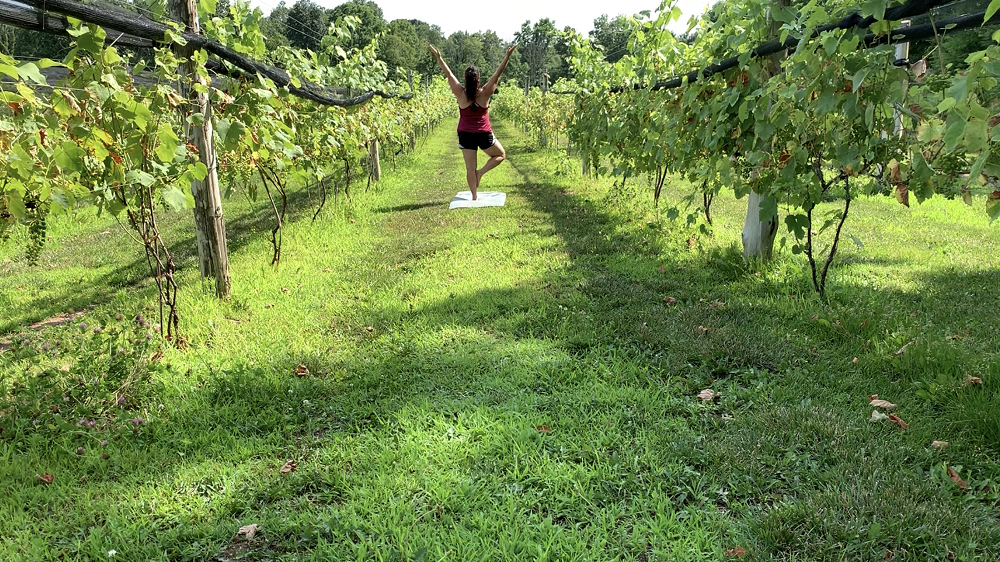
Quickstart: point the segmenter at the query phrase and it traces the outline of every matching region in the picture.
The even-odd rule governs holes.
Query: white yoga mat
[[[501,192],[478,192],[478,198],[473,201],[471,191],[458,192],[451,202],[449,209],[461,208],[478,207],[505,206],[506,193]]]

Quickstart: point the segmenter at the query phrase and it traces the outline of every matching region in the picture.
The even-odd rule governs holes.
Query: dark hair
[[[475,102],[476,94],[479,88],[480,76],[479,70],[474,66],[469,66],[465,71],[465,92],[470,101]]]

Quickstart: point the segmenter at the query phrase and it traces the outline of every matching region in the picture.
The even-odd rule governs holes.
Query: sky
[[[603,14],[614,16],[621,14],[630,15],[645,10],[655,11],[659,6],[659,0],[618,0],[611,2],[599,0],[504,0],[500,2],[449,1],[439,0],[424,1],[418,0],[374,0],[382,8],[385,21],[400,19],[417,19],[439,26],[446,36],[458,31],[474,32],[478,31],[493,30],[503,39],[511,40],[525,21],[535,22],[546,17],[554,21],[559,30],[569,25],[585,35],[593,28],[593,21]],[[671,24],[671,29],[675,31],[686,31],[688,16],[701,14],[711,2],[707,0],[679,0],[678,4],[683,14],[680,20]],[[250,0],[252,5],[260,7],[266,15],[281,0]],[[338,5],[345,0],[312,0],[318,4],[329,9]],[[285,0],[287,6],[294,4],[296,0]]]

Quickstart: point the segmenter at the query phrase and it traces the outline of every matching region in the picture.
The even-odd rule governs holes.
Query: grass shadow
[[[98,227],[67,246],[56,248],[46,262],[71,262],[79,246],[90,244],[92,240],[99,240],[103,251],[85,257],[76,264],[88,266],[95,257],[107,258],[109,254],[118,256],[114,261],[122,264],[102,272],[100,282],[68,284],[61,291],[19,295],[16,305],[0,324],[0,337],[12,335],[36,323],[45,321],[69,310],[80,311],[109,304],[119,297],[121,292],[138,292],[155,295],[156,290],[142,246],[124,234],[117,237],[109,236],[109,231],[100,231]],[[252,244],[268,239],[276,220],[269,205],[262,202],[240,202],[229,207],[230,218],[226,225],[228,250],[231,256]],[[166,242],[179,274],[191,269],[197,271],[198,264],[196,237],[191,235],[192,218],[189,212],[170,212],[160,217],[161,235]],[[311,217],[318,200],[315,194],[303,189],[289,191],[287,198],[286,224]],[[32,269],[27,269],[27,282],[22,285],[30,285]],[[126,253],[134,257],[122,256]]]

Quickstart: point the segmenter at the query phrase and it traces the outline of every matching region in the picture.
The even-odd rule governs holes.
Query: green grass
[[[813,294],[804,259],[782,250],[771,265],[744,265],[737,248],[745,203],[719,196],[710,235],[670,220],[651,206],[651,190],[639,183],[614,191],[610,180],[574,178],[562,152],[537,148],[510,127],[499,131],[510,160],[485,178],[482,189],[508,192],[506,207],[448,211],[448,200],[463,187],[464,173],[449,123],[373,188],[310,219],[316,200],[296,192],[280,267],[271,268],[266,207],[236,197],[227,203],[234,297],[218,303],[199,279],[189,213],[164,217],[164,233],[180,266],[181,330],[190,343],[182,352],[163,345],[135,320],[137,313],[156,323],[155,293],[139,249],[113,221],[85,214],[52,219],[52,238],[36,267],[25,265],[18,233],[0,248],[0,338],[12,341],[0,363],[0,560],[108,560],[205,560],[722,560],[727,549],[744,546],[747,560],[885,560],[987,560],[999,557],[1000,370],[994,329],[999,324],[997,235],[981,211],[940,200],[908,210],[876,198],[859,202],[844,228],[865,245],[842,244],[823,302]],[[870,421],[869,393],[892,401],[910,429]],[[71,309],[84,315],[41,332],[26,327]],[[233,540],[241,525],[259,524],[254,540]],[[664,194],[663,208],[684,194],[677,183]],[[696,398],[706,387],[722,394],[714,404]],[[970,485],[963,491],[948,478],[952,466]],[[967,375],[982,377],[984,385],[962,385]],[[939,452],[929,447],[933,439],[951,442]],[[298,470],[279,472],[290,458]],[[48,486],[35,476],[53,474]]]

